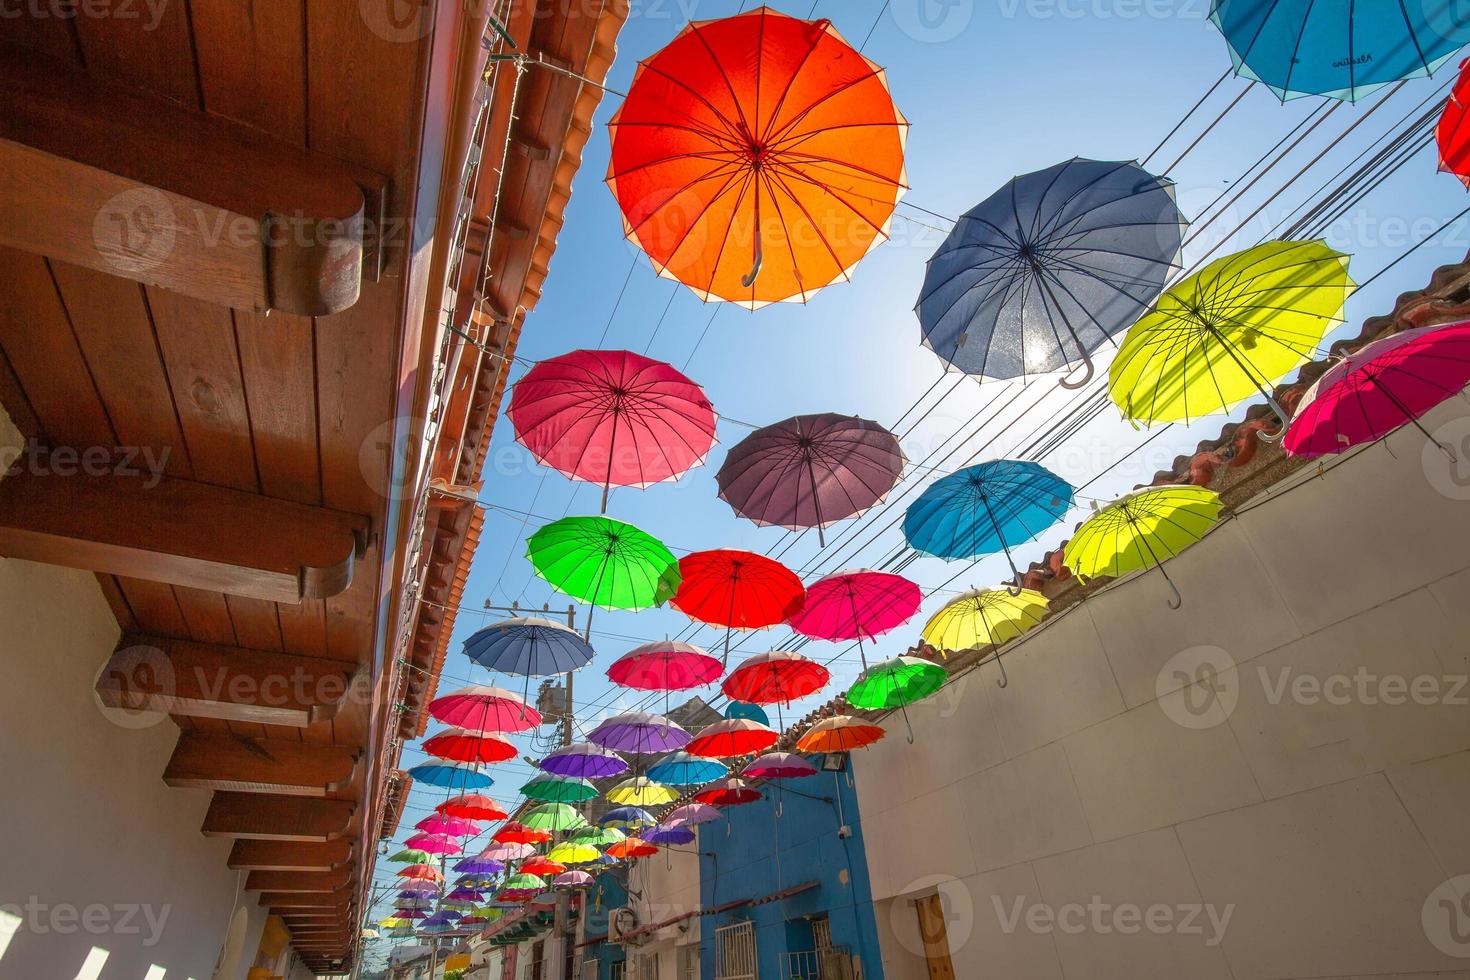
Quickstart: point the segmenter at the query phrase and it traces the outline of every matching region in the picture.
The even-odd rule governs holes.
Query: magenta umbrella
[[[725,815],[717,808],[704,803],[695,802],[684,805],[666,814],[662,821],[663,825],[696,825],[719,819]]]
[[[817,639],[832,641],[857,640],[862,661],[867,664],[862,644],[905,623],[917,613],[922,603],[922,592],[916,584],[896,574],[864,569],[856,569],[834,573],[809,586],[805,605],[788,623],[798,633]]]
[[[542,463],[573,479],[603,486],[602,510],[605,514],[608,494],[613,486],[645,487],[676,478],[705,459],[716,437],[716,416],[702,388],[668,364],[629,351],[579,350],[537,363],[513,388],[508,413],[518,440]]]
[[[452,855],[461,853],[462,849],[461,845],[447,834],[439,834],[421,833],[408,838],[405,842],[405,847],[422,850],[429,854]]]
[[[720,660],[698,647],[680,641],[666,640],[647,643],[632,650],[615,661],[607,670],[607,675],[613,683],[640,690],[655,691],[681,690],[703,686],[719,679],[723,671]]]
[[[414,825],[416,829],[430,835],[446,835],[456,837],[477,835],[481,828],[476,822],[462,818],[435,814],[421,820]]]
[[[477,856],[488,861],[504,862],[522,860],[536,853],[534,845],[521,843],[496,843],[489,846]]]
[[[525,703],[523,699],[511,692],[495,687],[483,685],[471,685],[434,699],[428,706],[430,715],[441,722],[475,732],[521,732],[540,726],[542,719],[540,713]]]
[[[791,753],[779,752],[769,752],[754,759],[744,768],[740,775],[747,779],[776,779],[799,778],[815,775],[818,771],[815,765],[802,756]]]
[[[1420,417],[1470,383],[1470,321],[1454,324],[1412,329],[1375,341],[1346,356],[1329,368],[1302,398],[1282,444],[1288,453],[1306,458],[1338,453],[1358,444],[1374,441],[1405,424],[1413,424],[1454,461],[1453,451],[1437,442],[1420,421]]]
[[[719,494],[738,515],[763,526],[772,525],[792,529],[818,528],[820,544],[825,544],[823,530],[833,523],[859,515],[885,498],[900,478],[906,461],[897,439],[878,423],[854,417],[827,413],[793,417],[755,431],[730,449],[717,475]]]

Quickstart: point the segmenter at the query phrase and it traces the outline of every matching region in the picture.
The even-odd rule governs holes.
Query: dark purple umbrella
[[[671,826],[659,825],[643,834],[641,839],[646,843],[663,846],[688,844],[694,841],[697,835],[695,831],[686,826],[679,825]]]
[[[471,856],[458,861],[454,866],[454,870],[470,875],[497,874],[505,869],[504,863],[481,856]]]
[[[821,545],[825,545],[823,529],[833,523],[859,515],[885,498],[902,474],[906,459],[895,436],[876,423],[855,417],[826,413],[797,416],[755,431],[729,450],[717,476],[721,497],[740,515],[762,526],[773,525],[791,529],[817,528]]]
[[[589,741],[611,750],[644,754],[676,751],[690,742],[692,736],[680,726],[661,715],[645,712],[633,711],[609,717],[597,726],[588,736]]]
[[[600,745],[587,743],[574,743],[551,753],[538,764],[542,770],[555,775],[589,779],[597,779],[619,775],[629,769],[629,764],[615,753]]]
[[[445,898],[449,900],[478,902],[482,896],[479,891],[472,889],[460,887],[462,888],[457,888],[446,895]]]

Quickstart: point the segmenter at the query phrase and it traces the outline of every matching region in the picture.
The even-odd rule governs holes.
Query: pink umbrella
[[[439,721],[475,732],[523,732],[539,726],[543,720],[540,713],[526,704],[519,696],[500,688],[482,685],[470,685],[437,698],[429,703],[429,714]]]
[[[594,879],[589,873],[579,870],[570,870],[557,875],[552,881],[552,887],[559,889],[577,889],[591,887],[594,883]]]
[[[698,647],[678,641],[667,640],[644,644],[623,655],[608,668],[607,675],[613,683],[641,690],[661,691],[682,690],[706,685],[718,679],[723,671],[720,660]]]
[[[1314,457],[1341,452],[1352,446],[1378,439],[1404,424],[1413,424],[1453,460],[1454,452],[1436,441],[1418,419],[1432,408],[1463,389],[1470,380],[1470,321],[1408,330],[1370,343],[1330,367],[1303,397],[1282,444],[1294,456]]]
[[[724,815],[718,808],[702,803],[691,803],[674,809],[664,817],[662,823],[666,825],[696,825],[719,819]]]
[[[480,831],[480,827],[476,822],[458,817],[447,816],[440,814],[435,814],[421,820],[415,824],[415,828],[427,834],[436,835],[448,835],[454,837],[477,835]]]
[[[454,855],[462,852],[462,846],[450,836],[443,834],[420,833],[409,838],[405,841],[405,848],[418,849],[430,854]]]
[[[800,755],[782,752],[772,752],[759,756],[747,765],[741,773],[742,778],[755,779],[774,779],[799,778],[814,775],[818,772],[817,767]]]
[[[789,625],[799,633],[816,639],[838,641],[873,639],[905,623],[917,613],[922,602],[922,592],[916,584],[896,574],[864,569],[837,572],[808,586],[805,606],[789,620]]]
[[[572,478],[604,486],[602,509],[605,514],[610,487],[644,487],[674,479],[704,461],[716,437],[716,416],[702,388],[668,364],[629,351],[579,350],[537,363],[514,387],[507,412],[520,442],[542,463]]]

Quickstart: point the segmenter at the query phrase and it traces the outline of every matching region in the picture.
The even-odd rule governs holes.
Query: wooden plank
[[[81,54],[78,40],[74,27],[74,18],[55,16],[56,6],[42,4],[16,4],[7,20],[0,42],[81,67]]]
[[[344,890],[334,893],[261,892],[259,903],[272,909],[313,908],[338,909],[345,913],[350,904],[350,891]]]
[[[110,16],[82,16],[74,19],[84,63],[89,71],[107,80],[135,85],[183,105],[198,106],[198,91],[187,5],[176,3],[136,3],[131,4],[113,3],[107,11]]]
[[[236,310],[236,334],[251,425],[254,454],[262,491],[268,495],[310,504],[322,503],[317,428],[315,343],[312,320],[280,313],[267,317]]]
[[[0,482],[0,555],[286,602],[338,594],[351,583],[357,550],[369,527],[365,518],[171,477],[142,477],[119,473],[98,476],[17,474]]]
[[[0,225],[0,243],[166,288],[230,307],[321,315],[345,309],[357,301],[362,278],[364,198],[353,169],[228,120],[195,111],[113,84],[102,86],[75,71],[59,71],[56,63],[0,53],[0,67],[8,81],[0,91],[0,206],[12,219]]]
[[[299,893],[319,893],[332,894],[345,887],[351,879],[351,869],[343,868],[338,870],[319,872],[253,870],[246,877],[245,890]]]
[[[348,841],[342,840],[314,843],[250,840],[237,840],[231,850],[228,866],[235,870],[300,871],[330,871],[344,866],[351,857],[352,847]]]
[[[255,0],[244,5],[236,0],[191,0],[190,8],[197,47],[198,73],[206,110],[260,128],[281,139],[304,147],[306,140],[305,20],[302,0]]]
[[[320,842],[339,839],[346,833],[355,808],[352,802],[232,792],[215,792],[201,828],[203,836],[245,838],[258,840]]]
[[[103,704],[131,710],[148,710],[258,724],[297,728],[334,718],[351,689],[354,669],[343,663],[234,646],[137,633],[125,633],[95,688]]]
[[[355,753],[331,746],[311,745],[297,741],[246,738],[230,734],[212,734],[183,732],[162,777],[169,786],[213,789],[225,791],[320,797],[347,784],[351,779],[357,760]]]

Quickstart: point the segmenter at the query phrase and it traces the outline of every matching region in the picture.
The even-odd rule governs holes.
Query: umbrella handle
[[[1069,382],[1065,376],[1058,380],[1058,386],[1070,390],[1076,390],[1086,385],[1094,377],[1095,367],[1089,354],[1084,352],[1082,358],[1082,365],[1085,369],[1084,375],[1075,382]]]
[[[1024,586],[1011,584],[1005,587],[1008,594],[1012,597],[1018,597],[1025,591]]]
[[[748,288],[753,285],[761,269],[763,258],[761,243],[758,237],[756,247],[754,261],[750,272],[742,278],[741,282],[743,287]]]

